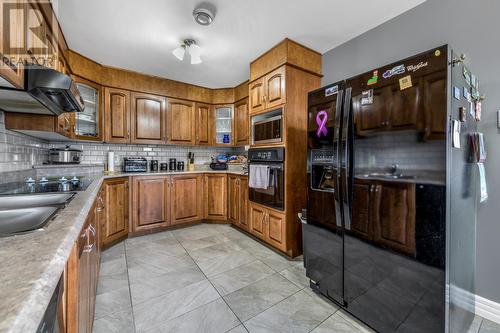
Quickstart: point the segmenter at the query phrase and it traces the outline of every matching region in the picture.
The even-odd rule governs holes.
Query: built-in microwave
[[[283,112],[282,107],[256,116],[253,116],[251,122],[252,126],[251,130],[252,144],[258,144],[273,143],[282,142],[283,136]]]

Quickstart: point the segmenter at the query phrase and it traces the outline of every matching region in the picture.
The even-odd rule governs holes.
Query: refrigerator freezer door
[[[308,193],[307,224],[302,224],[304,261],[307,275],[312,281],[311,286],[338,303],[343,304],[343,245],[342,222],[339,197],[338,180],[339,175],[338,167],[341,114],[344,94],[342,83],[338,83],[310,94],[308,110]]]

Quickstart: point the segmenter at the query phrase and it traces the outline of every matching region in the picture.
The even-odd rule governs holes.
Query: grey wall
[[[481,93],[487,97],[483,104],[483,119],[479,124],[479,129],[485,133],[488,156],[486,167],[489,195],[488,202],[479,206],[477,226],[477,294],[500,303],[500,240],[500,209],[498,205],[500,201],[500,178],[495,174],[500,165],[500,132],[496,127],[496,111],[500,109],[500,28],[497,23],[500,12],[500,0],[429,0],[419,6],[371,30],[356,38],[325,53],[323,57],[323,84],[331,83],[423,51],[448,43],[458,52],[467,53],[469,68],[479,77]]]

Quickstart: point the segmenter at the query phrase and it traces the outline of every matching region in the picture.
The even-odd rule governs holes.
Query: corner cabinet
[[[177,99],[169,98],[167,103],[168,115],[168,143],[177,144],[186,144],[188,145],[195,144],[195,103],[188,101]]]
[[[218,146],[231,146],[234,140],[233,119],[233,105],[218,105],[213,108],[214,135],[214,144]]]
[[[101,141],[103,140],[103,108],[102,87],[96,83],[77,77],[73,77],[77,87],[85,103],[85,108],[83,112],[79,112],[73,113],[74,119],[73,130],[75,139]]]
[[[131,143],[148,144],[161,144],[167,142],[166,119],[167,115],[166,110],[166,97],[142,93],[132,92],[130,96],[131,104]]]
[[[126,90],[106,87],[104,89],[104,104],[105,124],[104,139],[106,142],[117,143],[130,143],[130,92]]]

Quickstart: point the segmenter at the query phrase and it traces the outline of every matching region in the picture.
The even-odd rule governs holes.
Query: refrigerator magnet
[[[469,113],[471,117],[475,117],[475,107],[473,102],[471,101],[469,104]]]
[[[399,80],[400,90],[404,90],[412,87],[412,80],[410,75],[404,77],[400,79]]]
[[[459,107],[459,118],[460,122],[465,122],[466,120],[466,108],[464,107]]]
[[[452,139],[453,148],[457,148],[459,149],[461,148],[460,139],[460,122],[457,120],[453,120],[453,141]]]
[[[373,89],[371,89],[369,90],[363,91],[362,94],[361,105],[368,105],[373,104]]]
[[[481,119],[482,106],[482,102],[481,101],[477,101],[479,102],[476,102],[475,115],[475,119],[476,121],[480,121]]]
[[[461,92],[459,88],[457,87],[453,87],[453,95],[455,99],[460,100]]]

